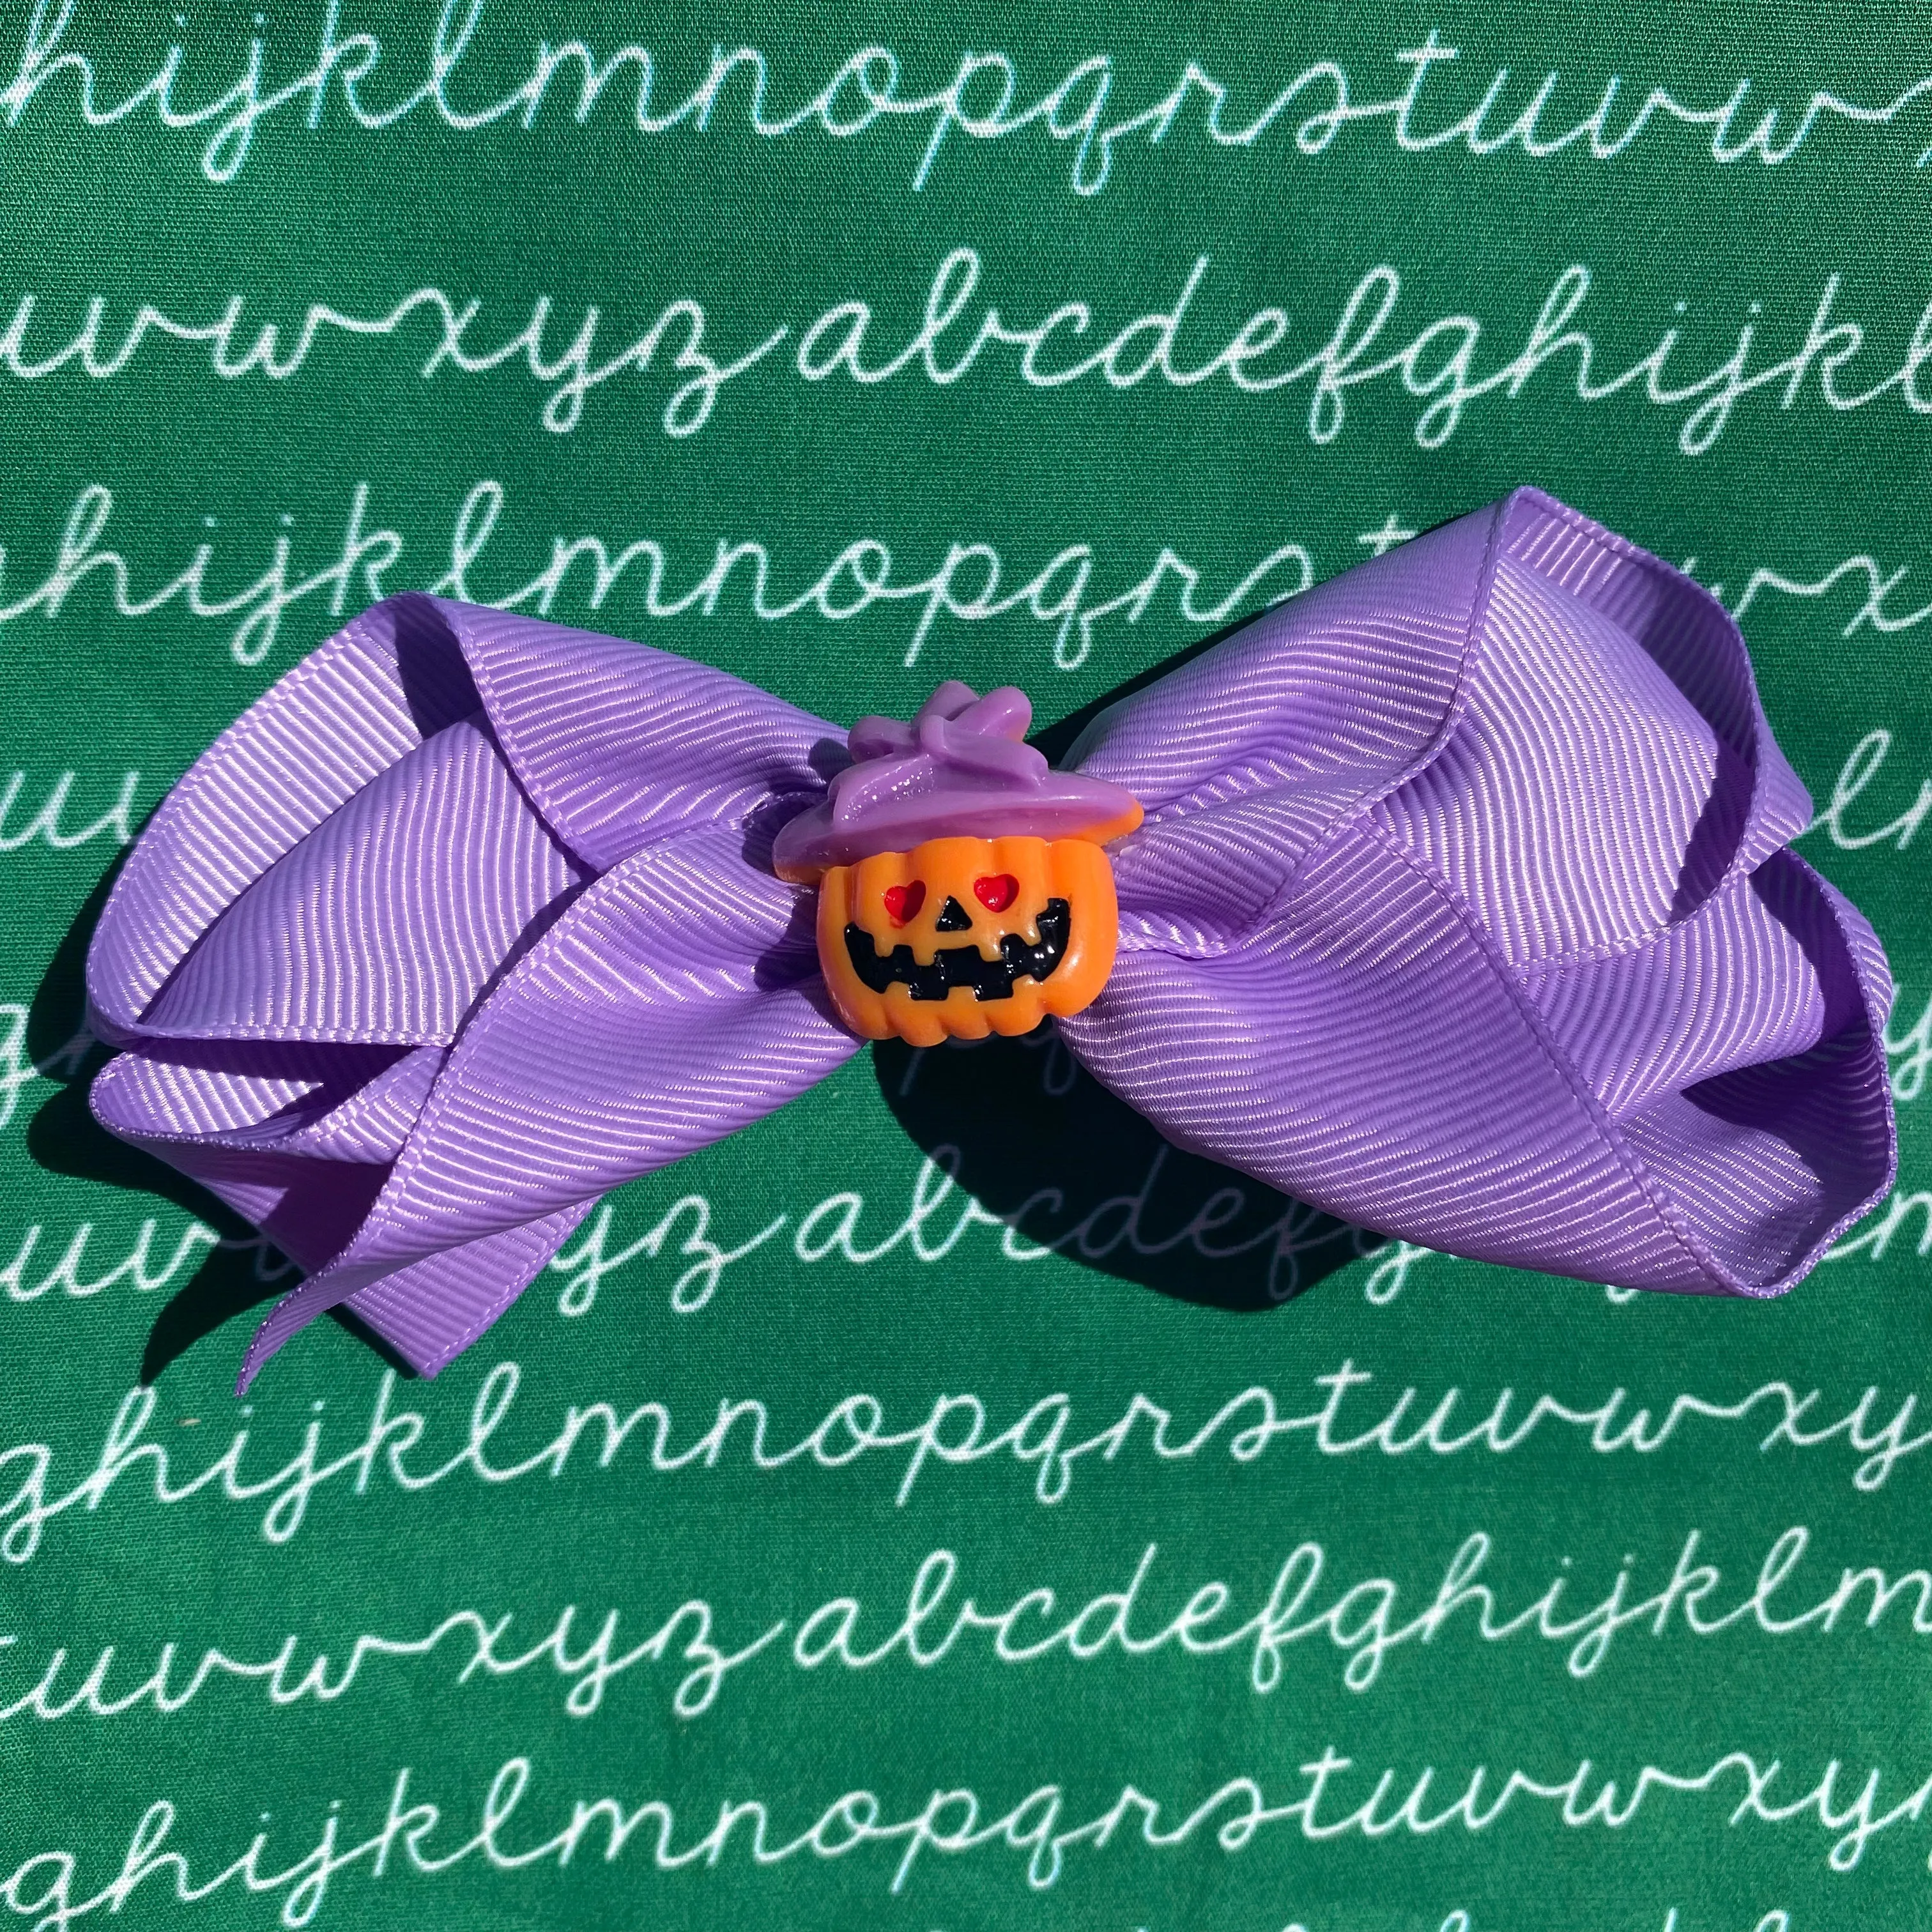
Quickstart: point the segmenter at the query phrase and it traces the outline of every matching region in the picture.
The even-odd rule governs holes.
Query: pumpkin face
[[[1071,1015],[1089,1006],[1106,983],[1117,947],[1118,910],[1110,865],[1101,847],[1087,840],[1015,836],[986,839],[948,836],[827,870],[820,884],[816,934],[821,966],[834,1002],[848,1026],[865,1038],[899,1037],[916,1046],[934,1046],[948,1036],[968,1039],[1028,1033],[1047,1015]]]

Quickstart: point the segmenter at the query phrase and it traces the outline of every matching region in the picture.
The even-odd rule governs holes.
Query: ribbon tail
[[[244,1364],[244,1387],[287,1338],[327,1309],[350,1301],[424,1373],[440,1366],[508,1306],[601,1195],[756,1120],[844,1064],[859,1044],[826,1013],[804,897],[742,863],[740,834],[711,827],[671,837],[621,864],[590,886],[484,1001],[460,1036],[418,1121],[354,1238],[265,1321]]]
[[[594,1203],[588,1200],[525,1224],[424,1258],[358,1290],[325,1273],[284,1296],[260,1324],[247,1352],[237,1383],[238,1396],[245,1392],[270,1358],[304,1328],[334,1306],[346,1306],[422,1376],[432,1377],[501,1317],[547,1264]]]

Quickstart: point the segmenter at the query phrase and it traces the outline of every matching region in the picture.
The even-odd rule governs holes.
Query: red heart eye
[[[975,880],[974,890],[976,898],[989,910],[1000,913],[1011,905],[1018,896],[1019,889],[1017,880],[1011,874],[983,875]]]
[[[883,903],[888,917],[895,926],[903,926],[918,915],[926,897],[926,888],[922,881],[916,880],[907,884],[892,885],[884,890]]]

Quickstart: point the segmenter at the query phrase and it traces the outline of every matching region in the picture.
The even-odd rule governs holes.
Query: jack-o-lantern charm
[[[825,982],[842,1018],[863,1038],[899,1037],[916,1046],[1029,1032],[1047,1015],[1070,1015],[1090,1006],[1106,983],[1118,945],[1118,904],[1106,842],[1136,829],[1142,811],[1130,793],[1103,782],[1052,770],[1043,755],[1022,742],[1031,714],[1024,694],[1009,686],[980,697],[951,682],[938,689],[909,726],[884,718],[862,718],[848,736],[854,764],[833,778],[825,803],[788,823],[775,844],[773,866],[782,878],[820,885],[817,940]]]
[[[944,1038],[1028,1033],[1046,1015],[1075,1013],[1090,1004],[1106,982],[1117,947],[1118,910],[1110,865],[1101,847],[1084,839],[1010,836],[988,840],[952,836],[924,842],[909,852],[883,852],[827,872],[821,880],[818,929],[821,964],[835,1003],[848,1024],[866,1038],[898,1037],[923,1046]]]

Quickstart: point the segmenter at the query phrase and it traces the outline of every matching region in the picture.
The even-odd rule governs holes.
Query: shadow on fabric
[[[873,1063],[885,1104],[938,1169],[1012,1232],[1003,1239],[1016,1258],[1043,1247],[1064,1258],[1189,1302],[1246,1313],[1274,1308],[1381,1244],[1381,1240],[1208,1159],[1182,1152],[1079,1066],[1048,1022],[1029,1036],[917,1049],[893,1040],[875,1046]],[[932,1214],[932,1238],[943,1238],[958,1218],[950,1204]]]

